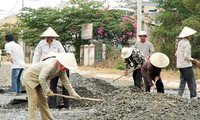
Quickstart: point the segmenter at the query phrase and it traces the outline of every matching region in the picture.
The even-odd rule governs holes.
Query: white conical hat
[[[134,49],[125,47],[123,49],[122,47],[121,54],[122,52],[121,57],[123,58],[127,58],[132,54],[132,50]]]
[[[165,54],[158,52],[154,53],[153,53],[150,58],[150,63],[156,67],[161,68],[163,68],[169,65],[169,59]]]
[[[180,39],[181,38],[185,37],[190,36],[196,33],[197,31],[190,28],[186,26],[185,26],[179,35]]]
[[[44,57],[44,59],[49,57],[56,56],[56,53],[51,51]]]
[[[59,37],[59,35],[50,27],[40,36],[43,37]]]
[[[74,53],[56,53],[56,57],[59,62],[65,67],[71,71],[71,70],[75,72],[78,72],[78,68],[77,63],[75,58]]]

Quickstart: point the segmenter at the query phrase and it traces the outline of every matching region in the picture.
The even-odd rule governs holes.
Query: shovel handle
[[[132,69],[134,70],[130,70],[128,73],[121,76],[113,80],[114,83],[116,80],[118,80],[124,76],[125,76],[134,71],[135,70],[137,69]]]
[[[78,97],[68,96],[59,94],[55,94],[54,92],[54,96],[57,96],[66,98],[71,99],[83,100],[94,101],[98,101],[96,102],[104,101],[100,99],[90,98],[83,97],[77,98]]]

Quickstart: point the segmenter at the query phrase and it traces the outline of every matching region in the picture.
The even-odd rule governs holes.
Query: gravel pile
[[[114,86],[104,80],[100,79],[92,78],[84,78],[76,73],[76,80],[71,81],[74,87],[79,89],[75,89],[81,96],[101,98],[105,101],[103,102],[94,102],[89,104],[91,108],[95,108],[96,112],[87,116],[83,119],[102,120],[108,119],[117,120],[131,120],[135,119],[140,120],[144,120],[155,119],[153,120],[185,119],[189,118],[193,120],[198,120],[200,117],[200,99],[189,99],[183,98],[173,94],[146,93],[143,92],[136,88],[132,86],[128,87],[122,87]],[[82,92],[80,87],[86,88]],[[92,94],[88,95],[87,91]],[[80,105],[84,105],[85,101]],[[86,106],[88,107],[88,103]]]
[[[178,96],[171,94],[146,93],[145,93],[136,88],[132,86],[126,87],[117,86],[107,82],[106,80],[88,77],[84,77],[78,74],[72,74],[70,78],[72,85],[80,96],[94,98],[98,98],[103,100],[103,102],[81,101],[75,100],[71,100],[71,104],[72,106],[71,110],[65,110],[65,111],[57,109],[52,109],[51,112],[55,119],[56,120],[63,120],[67,119],[72,120],[106,120],[110,119],[115,120],[152,120],[150,119],[157,120],[173,120],[184,119],[199,120],[200,116],[200,99],[192,99],[182,98]],[[0,117],[3,120],[27,120],[27,102],[26,105],[12,105],[7,105],[10,107],[0,107],[0,112],[5,114],[1,114]],[[40,119],[40,115],[38,113],[38,119]]]

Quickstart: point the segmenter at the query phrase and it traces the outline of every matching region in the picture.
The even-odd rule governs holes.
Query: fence
[[[106,59],[106,45],[101,43],[98,43],[94,45],[95,44],[93,44],[81,46],[80,51],[80,64],[86,66],[91,66],[99,64],[104,60]]]

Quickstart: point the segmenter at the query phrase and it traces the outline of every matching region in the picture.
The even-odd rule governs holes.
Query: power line
[[[17,11],[12,11],[4,10],[0,9],[0,13],[1,15],[5,15],[9,13],[17,13]]]
[[[16,2],[10,11],[2,10],[0,10],[1,11],[6,12],[8,13],[4,14],[4,17],[2,18],[4,18],[10,14],[15,12],[12,11],[16,8],[18,2],[20,1],[18,0]]]
[[[17,5],[17,3],[20,1],[18,0],[17,0],[15,4],[8,14],[9,14],[14,10]]]

